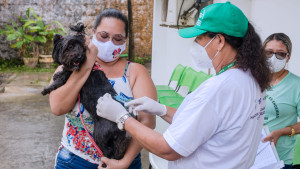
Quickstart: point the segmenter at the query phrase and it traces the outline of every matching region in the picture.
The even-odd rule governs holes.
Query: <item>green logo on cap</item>
[[[203,9],[200,14],[197,22],[196,25],[200,27],[205,14],[205,9]]]

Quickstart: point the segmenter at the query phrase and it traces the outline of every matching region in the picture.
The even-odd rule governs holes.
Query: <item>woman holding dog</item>
[[[265,109],[265,90],[269,87],[270,75],[266,59],[261,49],[261,40],[248,20],[241,10],[229,2],[212,4],[202,9],[195,27],[179,30],[179,35],[185,38],[196,37],[190,51],[192,58],[198,67],[214,68],[217,74],[203,83],[193,92],[187,96],[177,110],[163,105],[148,97],[139,98],[126,104],[137,111],[141,111],[160,116],[171,124],[163,135],[143,125],[130,116],[126,110],[117,102],[112,99],[110,95],[106,94],[98,100],[97,113],[100,116],[123,125],[126,131],[145,148],[151,152],[169,161],[168,169],[203,169],[210,168],[217,169],[250,168],[253,164],[255,159],[263,125]],[[103,162],[109,165],[109,160],[103,158]]]
[[[146,96],[155,100],[157,96],[154,85],[147,71],[142,65],[135,63],[131,63],[120,57],[120,54],[125,50],[126,44],[126,39],[128,32],[128,24],[127,17],[117,9],[106,9],[98,15],[94,26],[92,43],[89,43],[87,54],[87,59],[79,71],[74,71],[68,80],[64,85],[50,93],[50,104],[52,112],[56,115],[65,115],[65,122],[61,144],[62,143],[57,154],[55,168],[81,168],[88,169],[97,168],[100,163],[100,154],[98,153],[83,129],[79,115],[77,98],[80,91],[87,79],[94,65],[95,61],[99,64],[108,78],[116,92],[120,95],[129,99],[134,99]],[[108,165],[112,168],[125,169],[125,168],[136,169],[141,169],[141,161],[140,152],[142,148],[135,139],[131,139],[130,144],[124,156],[121,160],[114,160]],[[153,129],[155,126],[155,117],[150,114],[139,112],[137,120],[144,125]],[[82,114],[84,118],[85,124],[90,133],[93,133],[93,123],[86,109]],[[62,67],[59,67],[56,72],[60,71]]]

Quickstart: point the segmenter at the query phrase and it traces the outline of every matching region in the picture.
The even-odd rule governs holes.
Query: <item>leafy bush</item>
[[[146,62],[151,61],[151,56],[146,56],[148,57],[135,57],[134,60],[136,63],[141,63],[139,64],[145,65]]]
[[[10,60],[4,59],[0,59],[0,70],[3,70],[7,68],[16,68],[23,65],[23,63],[21,59],[8,59]]]
[[[45,25],[41,17],[36,14],[32,8],[28,8],[26,11],[26,19],[21,16],[18,17],[18,23],[10,19],[11,24],[4,25],[4,30],[0,30],[0,35],[5,34],[7,40],[13,43],[10,47],[19,49],[19,55],[23,57],[31,57],[33,56],[38,57],[40,51],[39,47],[42,46],[49,51],[53,40],[54,34],[58,33],[63,34],[66,32],[63,27],[57,20],[52,23]],[[59,27],[50,28],[54,23]]]
[[[52,63],[51,68],[41,68],[43,67],[30,68],[25,66],[20,58],[15,59],[11,59],[7,60],[8,59],[1,59],[0,57],[0,72],[54,72],[58,65],[57,64],[53,64]]]

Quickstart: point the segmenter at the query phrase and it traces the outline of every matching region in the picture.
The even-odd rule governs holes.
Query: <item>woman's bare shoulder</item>
[[[140,87],[138,86],[145,84],[143,83],[147,83],[151,82],[150,85],[152,82],[152,81],[148,71],[147,70],[144,66],[138,63],[130,63],[129,70],[129,74],[130,84],[132,88],[135,87]]]
[[[130,64],[130,70],[131,68],[130,72],[133,72],[135,74],[146,74],[144,73],[148,74],[148,72],[145,66],[142,65],[138,63],[133,62],[131,63]]]

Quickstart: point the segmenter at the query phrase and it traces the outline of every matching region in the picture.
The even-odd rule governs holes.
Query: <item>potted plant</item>
[[[46,25],[43,23],[41,18],[38,19],[39,25],[38,23],[39,28],[37,31],[39,35],[40,36],[45,38],[42,39],[46,39],[46,42],[41,45],[40,52],[41,53],[39,58],[39,62],[43,64],[47,67],[49,67],[51,63],[53,63],[52,55],[51,55],[53,47],[53,43],[52,43],[54,35],[56,34],[60,34],[64,36],[64,35],[66,32],[61,23],[57,21],[53,21],[52,23]]]
[[[52,41],[55,34],[59,34],[64,35],[65,31],[66,32],[62,25],[57,21],[53,21],[52,23],[44,26],[45,25],[41,25],[39,32],[40,35],[45,37],[46,38],[46,42],[42,45],[42,50],[39,58],[39,62],[43,64],[47,67],[48,67],[53,63],[53,59],[51,53],[52,53],[53,45]],[[58,25],[58,27],[54,27],[54,25]]]
[[[55,21],[51,24],[45,25],[41,17],[36,14],[32,8],[28,8],[26,11],[26,19],[21,16],[18,17],[18,24],[11,19],[9,25],[4,25],[5,29],[0,31],[0,34],[3,34],[7,36],[7,41],[11,41],[9,42],[13,43],[10,47],[19,49],[19,56],[23,58],[24,64],[30,67],[34,67],[38,64],[39,53],[43,50],[39,47],[45,47],[45,44],[52,42],[54,34],[58,33],[62,34],[66,32],[63,27],[59,22]],[[60,28],[54,28],[50,29],[53,23],[56,23]]]

